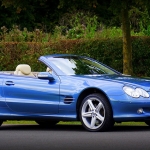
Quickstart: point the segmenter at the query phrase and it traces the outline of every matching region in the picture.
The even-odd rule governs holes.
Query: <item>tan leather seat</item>
[[[51,74],[52,73],[52,69],[51,69],[48,67],[47,66],[46,72],[49,72]]]
[[[31,67],[27,64],[19,64],[16,68],[15,72],[14,73],[15,75],[19,75],[32,76],[34,77],[33,73],[31,71]]]

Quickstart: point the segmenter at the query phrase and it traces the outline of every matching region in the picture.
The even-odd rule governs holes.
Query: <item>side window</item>
[[[37,72],[35,73],[42,72],[47,72],[52,73],[52,69],[48,67],[43,63],[39,61],[38,61],[36,65],[35,64],[33,72]]]

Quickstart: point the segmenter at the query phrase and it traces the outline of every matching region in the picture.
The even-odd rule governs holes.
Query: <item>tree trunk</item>
[[[121,14],[122,12],[122,25],[123,41],[123,74],[125,74],[132,75],[133,71],[132,64],[132,50],[131,39],[130,26],[129,17],[128,10],[127,8],[123,8]]]

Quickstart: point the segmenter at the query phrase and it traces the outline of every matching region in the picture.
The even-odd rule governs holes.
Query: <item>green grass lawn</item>
[[[115,123],[115,126],[148,126],[143,122],[123,122],[121,123]],[[15,125],[22,124],[32,124],[30,125],[34,124],[38,124],[34,121],[6,121],[2,123],[5,124],[17,124]],[[61,121],[57,124],[62,125],[81,125],[81,122],[77,121]]]
[[[115,123],[115,126],[148,126],[143,122],[123,122],[121,123]]]

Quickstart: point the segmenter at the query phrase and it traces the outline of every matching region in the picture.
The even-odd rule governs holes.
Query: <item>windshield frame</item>
[[[101,75],[103,74],[94,73],[82,74],[68,73],[65,71],[64,70],[64,65],[63,67],[62,62],[60,63],[61,62],[57,60],[62,59],[70,59],[74,58],[72,59],[85,60],[89,60],[87,61],[92,62],[100,65],[104,67],[105,68],[106,68],[112,72],[114,73],[106,73],[107,75],[110,74],[121,74],[121,73],[102,63],[96,60],[89,57],[84,56],[72,55],[67,55],[63,56],[59,55],[61,56],[49,57],[46,58],[49,60],[49,61],[63,72],[63,74],[57,74],[60,75]],[[69,65],[65,65],[68,67],[69,67]]]

